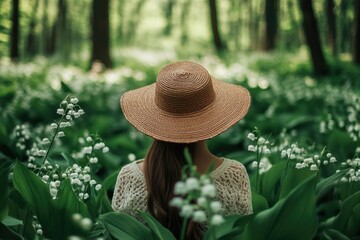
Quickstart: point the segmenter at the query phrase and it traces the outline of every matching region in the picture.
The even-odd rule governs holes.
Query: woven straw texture
[[[169,142],[184,143],[190,143],[211,138],[223,132],[232,126],[245,116],[249,109],[251,101],[249,92],[243,87],[227,83],[217,80],[210,76],[207,70],[197,63],[187,62],[177,62],[166,66],[160,70],[157,78],[156,83],[134,90],[124,93],[120,101],[122,110],[126,119],[139,131],[156,139]]]

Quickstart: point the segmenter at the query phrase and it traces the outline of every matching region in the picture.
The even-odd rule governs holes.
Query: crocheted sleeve
[[[124,166],[118,175],[114,190],[114,193],[112,201],[112,207],[114,211],[120,211],[128,213],[134,216],[138,216],[136,210],[146,211],[146,197],[147,193],[146,188],[146,184],[142,175],[137,168],[136,162]]]
[[[249,178],[245,168],[241,163],[234,160],[224,160],[229,162],[227,168],[219,174],[213,177],[213,183],[217,186],[218,196],[223,205],[225,215],[238,214],[247,215],[253,213],[251,194],[251,190]]]

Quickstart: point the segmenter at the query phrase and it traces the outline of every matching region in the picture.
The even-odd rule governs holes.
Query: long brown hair
[[[181,233],[182,221],[183,220],[179,215],[179,208],[171,207],[169,203],[174,196],[174,184],[181,179],[181,171],[185,163],[184,149],[188,148],[191,154],[194,144],[185,144],[173,143],[156,140],[154,140],[145,158],[144,165],[144,173],[148,192],[147,199],[147,203],[150,214],[156,218],[159,222],[173,233],[175,237],[179,238]],[[186,239],[201,239],[200,229],[197,223],[190,221],[186,233]]]

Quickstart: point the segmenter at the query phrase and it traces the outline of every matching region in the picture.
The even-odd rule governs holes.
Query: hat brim
[[[177,115],[164,111],[156,106],[154,98],[155,94],[155,83],[138,89],[129,91],[123,94],[120,100],[122,110],[126,119],[139,131],[158,140],[179,143],[189,143],[209,139],[225,131],[244,117],[250,108],[251,98],[248,90],[240,86],[227,83],[211,78],[216,95],[215,101],[209,106],[196,113]]]

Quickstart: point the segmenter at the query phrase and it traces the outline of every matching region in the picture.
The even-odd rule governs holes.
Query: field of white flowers
[[[5,59],[0,61],[0,239],[175,239],[168,230],[163,227],[147,213],[140,213],[146,225],[125,214],[114,213],[109,204],[117,175],[122,166],[144,156],[151,139],[137,132],[125,121],[120,110],[119,99],[123,92],[155,81],[157,71],[165,64],[176,59],[176,54],[129,51],[126,59],[114,69],[105,70],[95,65],[89,72],[77,67],[52,63],[40,58],[32,62],[13,64]],[[247,117],[232,128],[209,142],[209,148],[217,155],[238,160],[246,166],[251,179],[254,214],[247,216],[221,216],[221,207],[214,197],[212,184],[208,176],[198,176],[194,170],[180,181],[176,189],[178,196],[170,203],[178,207],[185,221],[207,222],[210,226],[203,239],[290,239],[360,239],[360,70],[348,69],[344,66],[339,67],[330,78],[317,78],[303,70],[301,63],[291,63],[286,59],[295,56],[273,56],[251,55],[225,61],[213,56],[205,56],[191,59],[205,66],[214,77],[247,87],[252,94],[252,106]]]

